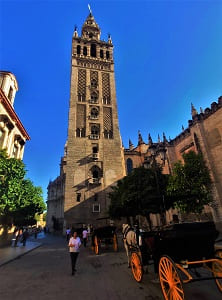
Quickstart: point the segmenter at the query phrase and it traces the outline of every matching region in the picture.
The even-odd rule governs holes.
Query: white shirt
[[[82,234],[83,236],[83,238],[87,238],[87,234],[88,234],[87,230],[83,230]]]
[[[81,245],[81,242],[79,237],[76,237],[76,239],[73,237],[71,237],[69,241],[69,252],[77,252],[81,251],[79,249]]]

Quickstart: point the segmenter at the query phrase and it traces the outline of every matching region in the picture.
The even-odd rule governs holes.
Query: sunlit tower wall
[[[113,53],[113,45],[110,35],[107,42],[100,39],[101,32],[91,12],[82,27],[81,36],[78,36],[77,28],[75,28],[72,40],[71,79],[68,130],[67,153],[64,210],[64,226],[79,226],[82,224],[98,224],[102,222],[97,219],[107,216],[107,212],[110,201],[108,195],[111,190],[111,186],[125,175],[125,169],[122,144],[119,129],[117,110]]]

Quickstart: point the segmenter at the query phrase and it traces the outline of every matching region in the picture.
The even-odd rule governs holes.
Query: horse
[[[128,266],[130,269],[130,259],[129,255],[130,251],[129,251],[131,247],[138,248],[137,238],[136,233],[133,229],[129,224],[123,224],[122,226],[123,240],[124,246],[125,248],[128,261]]]

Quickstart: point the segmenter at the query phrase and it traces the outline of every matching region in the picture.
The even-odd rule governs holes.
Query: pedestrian
[[[70,235],[71,231],[69,227],[66,229],[66,237],[67,243],[69,241],[70,237]]]
[[[38,231],[37,228],[34,228],[34,236],[36,240],[37,238]]]
[[[26,246],[26,242],[28,237],[29,236],[28,231],[27,229],[24,229],[22,236],[21,243],[24,245],[22,246]]]
[[[18,228],[15,228],[13,235],[13,237],[14,245],[12,246],[17,247],[17,245],[19,237],[19,232]]]
[[[82,234],[83,242],[84,247],[86,247],[88,236],[88,232],[86,228],[84,227]]]
[[[78,238],[77,233],[78,232],[74,231],[69,241],[69,249],[71,261],[72,273],[72,275],[74,275],[76,271],[75,267],[76,265],[77,257],[78,257],[81,245],[81,241],[79,237]]]

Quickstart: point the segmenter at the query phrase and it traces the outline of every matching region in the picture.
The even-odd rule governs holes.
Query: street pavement
[[[33,240],[33,238],[29,238],[26,243],[26,246],[24,246],[20,243],[18,241],[17,247],[7,246],[0,248],[0,267],[18,258],[35,249],[41,246],[42,244],[40,241],[41,238],[45,238],[44,237],[41,232],[38,240],[39,240],[38,242]]]
[[[149,273],[145,274],[142,282],[138,283],[134,280],[130,269],[127,268],[127,260],[120,237],[119,240],[119,253],[114,253],[112,248],[106,249],[102,248],[101,254],[97,256],[94,254],[88,244],[87,248],[81,247],[81,251],[77,263],[77,272],[75,276],[71,276],[71,267],[67,244],[64,237],[51,235],[45,235],[43,233],[38,236],[37,240],[31,238],[27,243],[26,248],[19,247],[13,249],[8,247],[8,258],[10,263],[5,263],[0,268],[0,299],[9,300],[41,300],[56,299],[61,300],[71,298],[77,300],[135,300],[163,300],[160,285],[159,283],[153,283],[154,275],[152,266],[148,266]],[[187,300],[217,300],[222,299],[221,293],[218,291],[214,280],[184,284],[185,295]],[[22,256],[18,251],[23,251]],[[25,256],[26,249],[29,251]],[[15,250],[14,255],[10,254]],[[1,248],[0,255],[3,253]],[[19,254],[16,258],[15,253]]]

